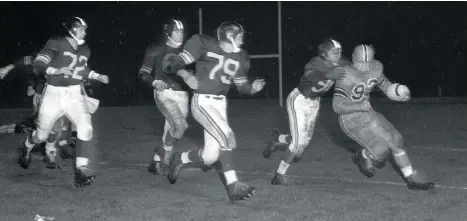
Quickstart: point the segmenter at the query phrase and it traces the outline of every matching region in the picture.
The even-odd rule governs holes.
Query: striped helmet
[[[184,30],[184,26],[182,22],[180,20],[172,19],[170,21],[165,24],[164,25],[164,33],[167,37],[171,37],[171,33],[174,31],[179,30]]]
[[[359,62],[366,62],[374,60],[375,51],[374,47],[370,45],[360,44],[355,47],[352,55],[352,59],[354,63]]]
[[[341,44],[337,41],[333,39],[327,39],[321,43],[318,47],[318,54],[323,57],[325,57],[328,51],[332,50],[333,49],[341,49],[342,51],[342,47]]]

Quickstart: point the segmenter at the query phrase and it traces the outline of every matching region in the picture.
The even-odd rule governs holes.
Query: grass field
[[[354,145],[340,130],[329,101],[323,101],[314,137],[300,162],[291,166],[289,170],[291,187],[279,187],[270,185],[270,181],[280,159],[281,153],[277,153],[268,160],[262,159],[261,152],[273,128],[288,129],[285,109],[279,108],[276,101],[243,100],[230,102],[229,113],[231,124],[236,134],[239,146],[235,152],[235,161],[241,178],[257,187],[256,195],[248,201],[233,203],[229,201],[216,173],[192,168],[183,171],[176,184],[171,185],[165,177],[152,175],[147,172],[147,164],[152,155],[153,148],[159,143],[164,119],[155,107],[106,107],[99,109],[94,117],[95,135],[99,148],[100,170],[95,185],[82,189],[73,187],[72,162],[62,161],[63,170],[47,170],[36,155],[30,169],[25,170],[16,165],[17,149],[25,136],[17,135],[0,137],[0,198],[0,221],[33,221],[36,214],[53,217],[58,221],[74,220],[139,221],[189,220],[212,221],[226,220],[271,221],[295,220],[338,221],[382,221],[437,220],[444,221],[467,220],[467,164],[466,160],[467,124],[467,105],[415,104],[410,106],[381,103],[374,104],[376,110],[381,111],[403,134],[413,163],[436,182],[438,186],[434,191],[424,192],[408,190],[402,180],[389,164],[370,180],[361,174],[351,160],[352,153],[348,149]],[[184,149],[203,144],[202,131],[198,124],[190,119],[191,126],[177,148]],[[1,110],[0,124],[19,121],[29,114],[29,109]]]

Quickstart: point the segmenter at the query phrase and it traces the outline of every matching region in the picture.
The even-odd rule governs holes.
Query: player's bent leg
[[[56,92],[57,88],[51,87],[47,87],[42,103],[39,108],[37,119],[37,129],[30,132],[26,138],[20,149],[20,156],[18,162],[24,169],[28,168],[31,162],[31,157],[30,153],[34,146],[37,144],[43,143],[46,140],[56,121],[63,115],[61,107],[58,104],[58,94],[54,92]]]
[[[319,108],[319,99],[311,100],[313,99],[307,99],[297,90],[293,90],[289,95],[286,103],[288,112],[290,131],[291,129],[291,141],[281,160],[274,177],[270,183],[274,185],[289,185],[286,180],[285,175],[291,163],[298,161],[309,143],[313,134],[314,126]]]
[[[387,143],[378,136],[372,128],[370,128],[371,122],[371,113],[350,113],[352,114],[340,115],[338,117],[339,125],[344,133],[351,139],[358,143],[363,149],[363,150],[356,152],[356,163],[360,170],[365,176],[369,177],[373,177],[376,173],[376,169],[374,163],[382,167],[386,161],[387,157],[385,153],[391,150],[387,147]]]
[[[375,113],[374,122],[375,120],[375,125],[379,126],[379,129],[375,127],[375,131],[380,131],[382,136],[388,142],[388,146],[392,151],[392,155],[396,164],[397,164],[401,171],[404,177],[403,178],[407,185],[409,189],[420,190],[428,190],[432,189],[436,186],[433,182],[427,181],[421,178],[420,174],[413,168],[408,155],[404,147],[404,143],[402,135],[395,128],[383,115],[379,113]]]
[[[177,140],[182,138],[184,133],[188,127],[188,123],[186,121],[186,116],[182,111],[179,104],[179,100],[180,95],[176,91],[170,90],[166,90],[162,91],[155,91],[154,94],[155,101],[158,108],[164,116],[169,125],[165,124],[164,133],[162,138],[163,148],[165,150],[160,150],[158,154],[162,159],[160,164],[161,172],[166,175],[168,170],[170,159],[174,152],[173,147],[176,141]],[[157,166],[157,161],[153,161],[155,166]]]

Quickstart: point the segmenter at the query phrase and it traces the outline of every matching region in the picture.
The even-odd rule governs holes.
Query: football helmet
[[[242,49],[240,48],[243,43],[243,39],[245,31],[244,30],[243,26],[236,22],[223,22],[217,29],[217,36],[218,40],[222,42],[226,42],[232,44],[234,48],[234,52],[238,52]]]
[[[177,47],[181,46],[181,45],[183,41],[183,33],[184,27],[183,23],[180,20],[172,19],[170,21],[165,24],[164,25],[163,30],[167,40],[171,42]],[[174,33],[174,31],[182,31],[179,33]]]
[[[368,71],[370,68],[371,63],[374,59],[375,51],[374,47],[370,45],[360,44],[355,47],[353,51],[352,57],[352,61],[355,67],[361,71]]]
[[[374,47],[372,45],[368,45],[362,44],[355,47],[353,52],[352,57],[353,62],[364,62],[371,61],[374,59],[375,51]]]
[[[67,35],[73,38],[77,41],[78,45],[81,45],[85,43],[84,39],[86,34],[86,30],[88,26],[87,24],[82,18],[78,17],[72,17],[67,21],[62,23],[63,27],[65,28],[66,32]]]
[[[326,39],[318,46],[318,50],[319,56],[328,60],[330,59],[329,55],[330,56],[329,52],[334,51],[332,52],[336,52],[336,55],[334,56],[338,57],[337,60],[341,58],[340,57],[340,56],[342,48],[341,44],[337,41],[333,39]],[[331,59],[331,60],[335,60],[337,59]]]

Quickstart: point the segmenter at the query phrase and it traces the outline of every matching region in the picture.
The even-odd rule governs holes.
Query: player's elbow
[[[176,55],[174,55],[165,58],[162,64],[162,69],[167,73],[175,73],[184,68],[186,64],[184,60],[180,56]]]
[[[45,72],[47,68],[47,64],[44,62],[40,60],[35,60],[33,64],[33,69],[35,73],[45,73]]]
[[[252,88],[250,84],[246,83],[242,84],[238,84],[236,85],[237,89],[238,90],[240,94],[245,95],[249,95],[253,94],[251,92],[251,88]]]

